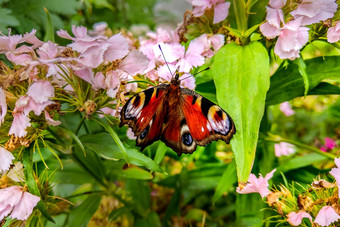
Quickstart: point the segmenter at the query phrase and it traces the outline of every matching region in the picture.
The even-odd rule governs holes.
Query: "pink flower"
[[[107,95],[112,98],[114,98],[116,95],[118,91],[120,84],[120,75],[118,74],[125,73],[117,70],[114,71],[108,71],[106,74],[105,80],[105,84],[107,88]]]
[[[325,151],[329,151],[333,150],[336,145],[336,141],[335,141],[328,137],[327,136],[324,140],[325,142],[324,146],[323,146],[319,149],[323,151],[327,152]]]
[[[23,113],[20,112],[18,113],[13,114],[14,119],[13,120],[11,127],[9,131],[9,135],[14,135],[17,137],[22,137],[26,136],[27,133],[26,128],[31,126],[30,121],[30,119]]]
[[[297,212],[291,212],[287,215],[288,219],[287,220],[289,223],[290,224],[294,226],[299,226],[301,223],[303,218],[307,218],[309,219],[311,223],[313,223],[312,218],[310,214],[304,211],[298,211],[300,212],[295,213]]]
[[[268,181],[273,175],[276,170],[275,168],[274,170],[269,173],[263,178],[261,174],[260,174],[259,178],[255,178],[257,177],[253,174],[250,174],[247,184],[242,190],[238,187],[237,190],[237,192],[242,194],[255,193],[259,193],[263,199],[265,197],[270,193],[270,190],[268,189],[269,185]]]
[[[297,19],[292,21],[291,21],[284,25],[281,29],[280,34],[274,49],[275,54],[276,54],[282,59],[288,59],[292,60],[299,57],[299,50],[307,43],[308,39],[308,32],[309,28],[304,27],[300,27],[302,18],[301,17]]]
[[[277,9],[281,8],[285,5],[287,0],[270,0],[268,4],[271,8]]]
[[[214,8],[214,17],[213,24],[218,23],[226,19],[227,15],[228,16],[230,4],[229,2],[225,2],[225,0],[190,0],[194,8],[193,9],[193,15],[196,17],[202,16],[207,9]]]
[[[340,38],[340,22],[338,21],[337,21],[335,26],[334,27],[330,27],[328,30],[327,34],[327,38],[328,42],[333,43],[337,42]]]
[[[15,159],[11,152],[10,152],[4,148],[0,146],[0,173],[5,171],[9,170],[10,166],[11,165],[13,160]]]
[[[338,187],[339,198],[340,196],[340,158],[335,158],[335,163],[337,167],[336,168],[332,168],[332,171],[331,169],[330,173],[335,179]]]
[[[9,215],[10,215],[11,218],[21,220],[25,220],[30,216],[33,211],[33,209],[37,204],[40,200],[40,197],[33,195],[28,192],[25,192],[23,188],[18,186],[13,186],[8,188],[2,189],[0,191],[0,220],[4,220],[2,219]]]
[[[291,12],[291,15],[296,19],[301,17],[302,18],[301,25],[308,25],[322,21],[323,21],[334,16],[334,14],[337,10],[337,5],[335,1],[333,0],[303,0],[301,4],[299,5],[297,9]]]
[[[192,90],[196,87],[195,80],[194,76],[188,73],[185,73],[187,74],[183,74],[180,78],[181,82],[181,87],[185,87]]]
[[[28,89],[27,94],[28,95],[33,98],[33,99],[37,104],[41,104],[46,102],[51,99],[50,98],[54,97],[54,89],[50,82],[46,80],[40,80],[36,82],[32,83]]]
[[[322,207],[316,217],[314,222],[322,226],[328,226],[333,223],[339,220],[340,219],[340,215],[336,213],[336,211],[330,206],[324,206],[323,209]]]
[[[295,153],[295,149],[293,145],[285,142],[282,142],[278,144],[275,144],[275,156],[278,157],[283,156],[287,156],[291,154]]]
[[[0,88],[0,111],[1,109],[0,116],[0,127],[3,122],[4,122],[6,114],[7,114],[7,108],[6,97],[5,92],[1,86]]]
[[[289,103],[290,102],[284,102],[280,104],[280,108],[281,112],[282,112],[288,117],[295,114],[295,112],[291,107]]]
[[[204,49],[204,41],[200,38],[202,37],[198,37],[190,42],[188,49],[184,52],[184,46],[183,48],[179,53],[180,58],[179,59],[177,64],[176,67],[179,67],[179,72],[184,72],[186,73],[190,71],[193,67],[197,67],[203,65],[204,63],[204,59],[202,55],[201,54],[203,53]]]
[[[79,27],[73,26],[72,31],[75,37],[71,37],[66,31],[62,30],[58,31],[57,33],[60,37],[73,40],[73,43],[68,45],[74,50],[80,53],[79,58],[79,63],[86,67],[95,68],[97,67],[105,61],[114,61],[122,58],[126,56],[129,51],[128,48],[128,43],[126,39],[120,34],[114,35],[108,39],[108,38],[104,36],[100,36],[92,37],[87,35],[87,29],[81,26]]]

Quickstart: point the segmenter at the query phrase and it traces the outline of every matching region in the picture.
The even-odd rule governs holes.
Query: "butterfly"
[[[192,90],[180,87],[179,73],[171,80],[169,84],[163,84],[150,88],[138,93],[132,97],[126,102],[121,111],[121,118],[120,127],[126,124],[130,127],[137,138],[136,143],[142,150],[149,145],[158,140],[163,141],[166,145],[174,150],[179,156],[183,153],[193,153],[196,149],[197,145],[204,146],[213,141],[221,139],[228,143],[236,131],[232,118],[220,107]]]

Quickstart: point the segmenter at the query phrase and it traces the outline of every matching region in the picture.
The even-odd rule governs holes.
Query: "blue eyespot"
[[[140,139],[144,139],[146,136],[149,130],[149,126],[147,126],[142,132],[140,135]]]
[[[190,146],[193,142],[193,139],[190,133],[184,133],[182,136],[182,141],[186,146]]]

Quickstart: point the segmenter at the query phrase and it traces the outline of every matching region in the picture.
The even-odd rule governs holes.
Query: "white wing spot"
[[[203,133],[204,131],[204,129],[202,125],[201,130]]]

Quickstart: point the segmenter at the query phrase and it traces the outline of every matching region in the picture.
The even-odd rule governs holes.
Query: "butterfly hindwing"
[[[155,141],[160,139],[161,132],[165,114],[163,110],[163,106],[165,101],[166,90],[168,85],[161,85],[143,91],[130,98],[126,103],[123,108],[121,112],[121,120],[120,127],[127,123],[137,137],[136,144],[144,149],[147,146],[151,144]]]
[[[186,123],[189,128],[191,135],[198,145],[205,146],[206,144],[219,139],[223,140],[228,143],[236,131],[235,126],[231,118],[222,108],[205,98],[193,91],[188,89],[181,89],[181,107]]]

